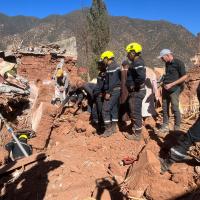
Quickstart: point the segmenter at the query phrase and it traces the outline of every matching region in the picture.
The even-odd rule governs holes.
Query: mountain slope
[[[195,53],[197,49],[197,38],[184,27],[164,21],[150,21],[137,19],[133,19],[126,17],[110,17],[111,38],[107,48],[114,51],[119,61],[120,61],[126,58],[126,54],[124,48],[127,44],[133,41],[137,41],[143,45],[143,53],[147,65],[159,65],[161,64],[156,58],[162,48],[169,48],[180,58],[184,60],[190,66],[190,59]],[[79,63],[83,65],[87,65],[87,62],[85,52],[85,41],[88,35],[88,34],[85,28],[86,22],[85,18],[87,10],[83,11],[76,11],[66,15],[52,15],[43,19],[39,19],[32,17],[25,17],[23,16],[9,17],[0,13],[0,36],[2,39],[0,42],[0,49],[6,48],[9,45],[13,44],[13,42],[19,42],[23,39],[23,45],[41,44],[55,41],[67,38],[67,37],[76,36],[77,40],[77,45],[79,57]]]

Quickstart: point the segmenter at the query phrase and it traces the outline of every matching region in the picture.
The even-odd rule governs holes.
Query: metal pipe
[[[29,156],[21,144],[16,136],[15,137],[14,131],[8,124],[6,120],[4,118],[0,112],[0,119],[4,122],[9,133],[11,133],[12,136],[15,141],[20,149],[26,158],[27,157]]]

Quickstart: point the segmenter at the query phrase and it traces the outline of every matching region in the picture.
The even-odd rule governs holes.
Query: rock
[[[160,163],[159,161],[151,151],[145,149],[141,154],[138,161],[133,166],[133,167],[128,175],[129,178],[130,176],[130,179],[127,186],[128,191],[128,196],[138,198],[142,198],[143,195],[146,189],[151,183],[153,179],[157,176],[158,178],[160,175]]]
[[[90,114],[87,112],[83,112],[78,115],[78,120],[83,121],[85,124],[87,122],[88,123],[90,118]]]
[[[89,137],[93,135],[96,131],[96,129],[89,124],[87,127],[85,134],[86,137]]]
[[[192,174],[188,173],[175,173],[177,174],[173,174],[171,180],[176,183],[186,187],[188,186],[190,181],[193,180],[193,172]]]
[[[145,194],[149,199],[154,200],[160,200],[175,199],[180,196],[184,194],[186,192],[185,188],[181,185],[177,184],[172,181],[159,178],[159,179],[153,181],[151,185],[150,184],[145,193]]]
[[[92,144],[88,145],[88,150],[91,151],[97,152],[99,149],[102,149],[102,144]]]
[[[39,149],[44,149],[51,133],[53,124],[54,118],[51,114],[52,113],[55,111],[55,107],[48,103],[43,103],[45,102],[41,103],[39,107],[41,111],[38,113],[40,113],[38,117],[40,119],[38,122],[37,126],[35,126],[36,130],[36,133],[37,137],[31,139],[30,142],[33,147]],[[35,112],[33,116],[37,117],[36,113],[38,112]]]
[[[78,133],[85,132],[86,131],[86,127],[84,123],[85,122],[79,121],[78,121],[75,127],[75,129]]]
[[[5,163],[5,161],[8,156],[8,151],[4,150],[6,149],[2,147],[0,147],[0,165],[6,164]]]
[[[195,168],[194,168],[196,173],[199,175],[200,175],[200,166],[195,166]]]
[[[81,172],[81,170],[76,166],[71,166],[70,169],[70,171],[76,173],[80,174]]]
[[[60,145],[60,142],[56,141],[55,143],[55,147],[56,146]]]
[[[171,170],[172,174],[173,174],[171,178],[171,180],[183,186],[184,187],[188,187],[193,182],[194,182],[193,178],[194,174],[194,170],[192,166],[190,166],[185,163],[174,163],[176,164],[172,165]]]
[[[61,126],[56,129],[56,133],[60,135],[65,135],[69,134],[72,128],[71,124],[69,123],[63,123],[60,125]]]

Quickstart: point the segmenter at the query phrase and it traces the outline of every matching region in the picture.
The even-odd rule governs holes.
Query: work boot
[[[112,125],[111,123],[105,125],[105,130],[103,134],[102,133],[101,137],[108,137],[112,135],[113,134],[113,130]]]
[[[161,138],[165,138],[169,133],[169,129],[168,125],[163,124],[160,129],[156,129],[156,134]]]
[[[132,133],[130,134],[126,132],[125,134],[124,132],[124,135],[127,139],[132,140],[140,141],[142,139],[141,130],[136,130],[132,129]]]
[[[101,122],[97,124],[96,129],[96,130],[99,135],[103,133],[104,133],[105,129],[104,123],[101,123]]]
[[[161,174],[163,174],[168,171],[170,170],[170,168],[174,162],[170,159],[164,159],[160,158],[159,161],[160,159],[161,169]]]
[[[112,129],[113,133],[116,133],[117,126],[117,122],[112,122]]]

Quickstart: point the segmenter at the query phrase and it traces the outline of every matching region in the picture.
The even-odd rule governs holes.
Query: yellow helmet
[[[114,58],[114,53],[111,51],[106,51],[102,53],[100,57],[100,59],[101,61],[105,59],[106,58],[110,59],[113,58]]]
[[[142,52],[142,46],[138,43],[132,42],[134,43],[129,43],[131,44],[127,45],[126,49],[127,53],[132,52],[130,51],[135,51],[135,53],[139,53]]]
[[[19,140],[20,139],[24,138],[22,139],[28,139],[27,135],[23,134],[19,136]]]
[[[56,75],[57,78],[63,76],[63,70],[62,69],[58,69]]]

